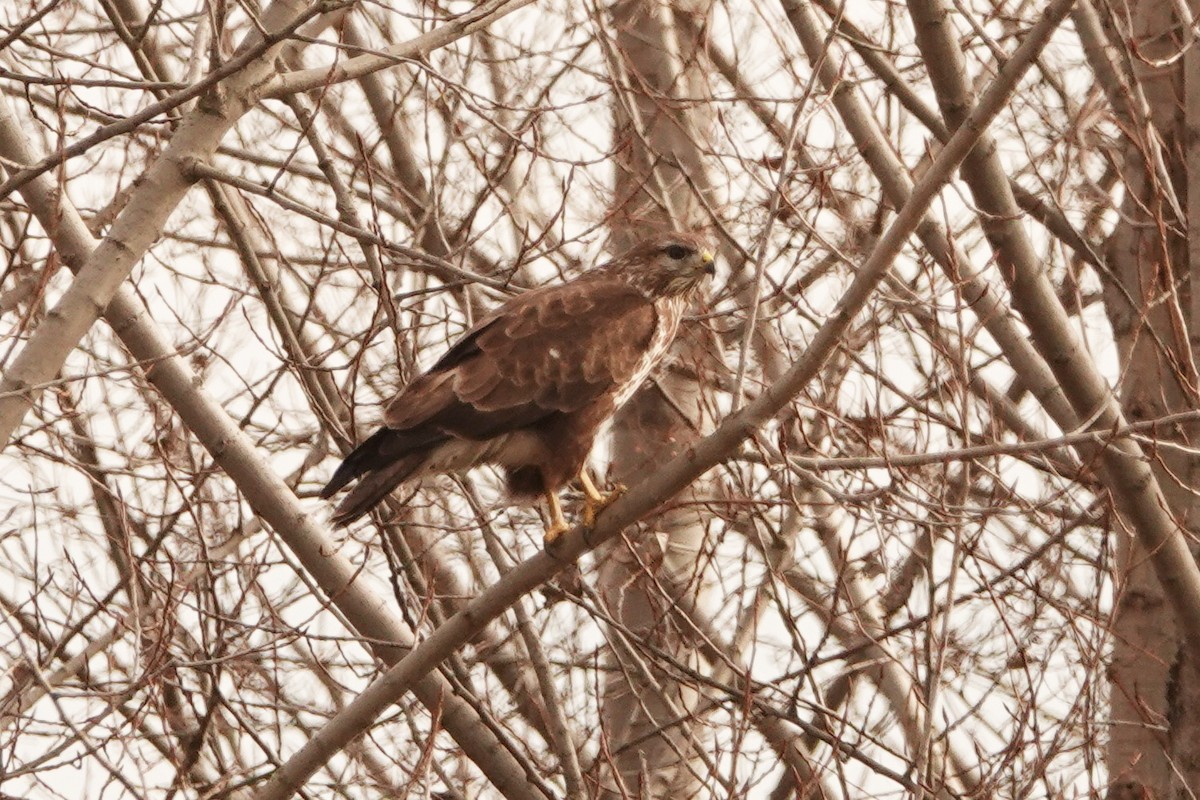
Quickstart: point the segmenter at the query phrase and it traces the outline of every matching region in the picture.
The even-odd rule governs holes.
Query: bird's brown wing
[[[631,380],[644,357],[658,320],[652,301],[622,281],[597,279],[529,291],[508,303],[471,329],[427,372],[409,384],[385,408],[384,423],[394,430],[436,429],[454,437],[477,440],[486,439],[533,424],[553,414],[577,411]]]

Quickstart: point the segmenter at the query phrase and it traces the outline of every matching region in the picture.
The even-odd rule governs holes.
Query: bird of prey
[[[633,394],[673,343],[681,316],[706,276],[714,274],[713,255],[699,236],[675,233],[641,242],[618,257],[566,283],[529,290],[503,304],[467,331],[430,369],[406,385],[385,406],[382,426],[346,457],[320,495],[327,499],[357,478],[357,483],[337,507],[331,521],[342,526],[362,517],[398,485],[434,473],[462,471],[481,464],[495,464],[505,469],[508,489],[517,501],[544,496],[551,514],[544,536],[547,545],[568,529],[556,492],[577,475],[585,494],[584,518],[588,525],[608,499],[597,490],[584,468],[599,427]]]

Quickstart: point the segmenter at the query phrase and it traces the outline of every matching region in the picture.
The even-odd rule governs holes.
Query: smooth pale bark
[[[363,583],[357,567],[338,552],[338,546],[278,476],[225,411],[199,388],[201,383],[131,291],[119,286],[104,312],[106,320],[144,370],[146,376],[234,482],[256,512],[283,539],[341,613],[383,663],[396,663],[415,639],[404,621],[389,610],[387,599]],[[511,800],[545,796],[537,783],[531,782],[523,766],[503,747],[490,728],[483,724],[477,711],[456,695],[452,686],[439,674],[430,674],[415,688],[419,698],[439,715],[440,723],[499,791]],[[59,195],[57,185],[44,174],[25,183],[21,195],[46,231],[50,232],[57,252],[73,270],[86,263],[99,247],[74,207]],[[17,165],[37,162],[5,103],[0,106],[0,156]]]
[[[1178,219],[1177,189],[1181,167],[1163,160],[1180,151],[1167,137],[1163,148],[1129,147],[1125,163],[1126,191],[1122,215],[1107,248],[1111,273],[1121,285],[1106,281],[1106,304],[1121,347],[1124,370],[1118,405],[1074,330],[1022,225],[993,140],[987,136],[963,165],[963,176],[984,216],[984,230],[995,251],[1002,275],[1011,288],[1013,304],[1029,325],[1034,343],[1046,357],[1081,419],[1093,417],[1095,429],[1110,429],[1192,407],[1197,399],[1196,372],[1179,291],[1187,257],[1184,242],[1169,232]],[[1200,572],[1187,544],[1196,528],[1192,490],[1173,476],[1192,474],[1194,457],[1171,447],[1149,459],[1132,439],[1118,439],[1102,451],[1102,477],[1120,513],[1119,530],[1129,530],[1119,549],[1124,580],[1119,581],[1113,676],[1114,740],[1137,739],[1132,749],[1120,744],[1110,754],[1110,780],[1119,786],[1130,780],[1161,797],[1171,777],[1164,753],[1152,730],[1165,722],[1167,671],[1185,652],[1192,663],[1200,663]],[[947,6],[938,0],[909,0],[916,34],[944,115],[952,128],[959,123],[972,96]],[[1145,63],[1146,56],[1173,56],[1185,44],[1172,37],[1171,3],[1158,3],[1135,15],[1135,36],[1142,57],[1133,60],[1160,134],[1178,131],[1174,118],[1180,104],[1175,83],[1160,67]],[[1194,442],[1195,425],[1177,424],[1172,438]],[[1137,114],[1138,104],[1131,101],[1129,114]]]
[[[1200,341],[1200,293],[1192,286],[1200,269],[1200,160],[1195,130],[1200,122],[1200,67],[1191,40],[1176,29],[1193,23],[1178,16],[1178,3],[1145,0],[1134,4],[1127,31],[1107,30],[1109,50],[1089,55],[1094,64],[1104,55],[1122,55],[1127,40],[1137,47],[1140,57],[1116,60],[1102,83],[1123,126],[1122,176],[1126,189],[1119,220],[1105,248],[1111,272],[1105,279],[1105,303],[1119,347],[1122,369],[1121,400],[1131,421],[1151,420],[1198,406],[1195,351]],[[1200,660],[1180,644],[1181,631],[1161,581],[1147,566],[1147,543],[1121,536],[1119,547],[1118,603],[1114,624],[1112,665],[1109,670],[1111,713],[1108,759],[1112,796],[1193,797],[1200,780]],[[1194,538],[1200,526],[1195,489],[1200,463],[1194,454],[1173,448],[1158,453],[1155,469],[1171,511]],[[1195,421],[1164,426],[1162,432],[1175,441],[1195,444],[1200,430]],[[1188,219],[1185,226],[1176,213],[1179,197],[1186,197]],[[1104,21],[1093,11],[1094,28]]]
[[[227,79],[213,87],[182,120],[162,154],[151,165],[101,243],[79,268],[79,275],[27,341],[0,381],[0,443],[6,444],[43,388],[57,373],[66,358],[106,308],[137,263],[162,232],[171,213],[193,184],[188,167],[192,161],[208,159],[231,127],[257,102],[257,89],[274,71],[274,57],[282,47],[281,33],[294,29],[304,18],[305,5],[295,0],[277,0],[261,15],[262,28],[272,35],[273,45],[265,48],[256,32],[243,44],[241,51],[261,54]]]
[[[151,165],[94,254],[80,268],[80,274],[8,367],[0,384],[0,443],[8,441],[30,407],[90,327],[98,319],[139,260],[162,233],[166,222],[193,182],[191,165],[210,159],[228,130],[265,95],[266,88],[275,71],[275,59],[289,33],[314,14],[316,9],[292,0],[276,0],[259,18],[267,37],[263,40],[256,32],[242,45],[231,64],[247,60],[239,69],[212,86],[181,122],[163,153]],[[490,3],[413,40],[390,47],[387,57],[362,57],[384,60],[346,72],[344,64],[331,67],[343,80],[392,65],[402,59],[420,56],[470,33],[528,2],[523,0]],[[30,165],[4,184],[6,192],[25,184],[40,173]],[[282,87],[272,83],[275,95],[315,87],[299,82]],[[52,162],[41,161],[36,167],[43,173]]]
[[[1158,418],[1166,407],[1166,396],[1148,396],[1145,382],[1161,369],[1162,359],[1142,331],[1145,296],[1140,288],[1139,228],[1146,220],[1143,203],[1155,193],[1146,176],[1144,152],[1157,148],[1162,135],[1174,136],[1174,100],[1152,73],[1168,76],[1171,70],[1152,70],[1144,64],[1136,68],[1142,77],[1150,78],[1150,93],[1144,92],[1137,75],[1128,73],[1123,33],[1104,29],[1104,21],[1092,4],[1082,1],[1073,16],[1091,65],[1125,135],[1122,178],[1126,188],[1123,216],[1107,241],[1106,254],[1114,278],[1104,275],[1106,310],[1120,349],[1123,373],[1128,376],[1120,395],[1130,421]],[[1171,778],[1166,737],[1167,685],[1180,642],[1159,581],[1147,561],[1145,547],[1118,529],[1118,593],[1113,625],[1111,664],[1108,671],[1110,715],[1106,753],[1111,797],[1151,795],[1162,798]],[[1170,3],[1144,2],[1137,24],[1140,33],[1149,34],[1173,23]],[[1159,113],[1151,114],[1149,99],[1153,97]],[[1161,54],[1152,42],[1139,45]],[[1169,391],[1177,403],[1179,390]],[[1132,358],[1135,349],[1142,360]],[[1196,198],[1189,193],[1189,206]]]
[[[317,368],[319,347],[310,326],[304,326],[303,313],[287,294],[268,235],[241,195],[228,186],[208,179],[202,182],[222,223],[265,307],[316,416],[340,443],[347,444],[343,428],[349,414],[328,369]],[[522,716],[545,736],[545,712],[533,693],[534,678],[523,665],[527,659],[511,646],[504,631],[489,629],[482,632],[475,650],[510,692]],[[422,553],[418,563],[428,587],[435,589],[453,614],[459,598],[470,595],[467,587],[448,559],[441,544],[430,540],[420,525],[402,526],[410,552]],[[336,200],[340,218],[359,230],[365,230],[355,211],[351,197],[318,134],[322,128],[301,108],[303,127]],[[160,82],[172,78],[170,68],[161,55],[153,29],[136,39],[127,38],[146,77]],[[135,0],[115,0],[116,21],[128,30],[140,30],[147,15]],[[373,243],[362,243],[365,258],[378,287],[385,288]],[[382,73],[371,73],[363,78],[365,92],[383,102]],[[343,130],[347,128],[338,108],[325,107],[321,110],[333,116],[332,123]],[[360,754],[369,760],[372,751],[363,747]],[[303,96],[293,96],[287,101],[301,103]],[[352,21],[342,19],[341,24],[348,29]],[[436,253],[440,256],[450,255],[444,249]],[[391,135],[389,143],[402,138]],[[380,119],[380,128],[389,127]],[[365,48],[365,40],[356,43]]]
[[[942,223],[931,212],[925,214],[915,230],[922,243],[950,280],[959,286],[965,300],[998,343],[1011,364],[1053,418],[1064,430],[1072,430],[1079,421],[1047,364],[1004,309],[1003,302],[992,287],[974,270],[969,259],[952,243]],[[823,86],[829,92],[843,124],[882,187],[884,197],[895,206],[903,206],[911,197],[913,184],[907,170],[878,125],[873,112],[854,83],[845,81],[843,66],[846,56],[820,23],[812,6],[803,0],[784,0],[783,4],[789,20]],[[926,718],[923,700],[902,670],[884,670],[883,694],[890,702],[913,749],[920,749],[920,739],[930,722]],[[964,750],[962,746],[943,752],[941,734],[934,741],[932,760],[941,761]],[[957,758],[953,771],[969,784],[975,783],[963,759]],[[865,598],[851,575],[847,587],[851,593],[860,592],[855,606]],[[869,623],[873,616],[869,608],[864,608],[860,622]],[[828,545],[831,534],[821,538]]]
[[[711,493],[701,484],[689,488],[680,507],[651,518],[643,534],[614,541],[601,553],[597,592],[618,626],[609,630],[611,668],[605,675],[601,713],[603,751],[612,754],[599,796],[693,797],[702,792],[704,768],[699,751],[708,749],[708,728],[694,720],[674,723],[693,714],[701,697],[693,686],[620,642],[642,640],[683,663],[699,667],[695,645],[678,626],[669,609],[683,600],[702,606],[707,578],[698,572],[710,527],[693,500]],[[654,230],[704,228],[703,204],[696,194],[710,185],[702,154],[712,108],[698,104],[710,91],[696,55],[703,42],[696,26],[676,26],[675,16],[704,17],[706,0],[654,4],[628,0],[614,3],[609,10],[614,39],[610,58],[617,89],[614,105],[615,141],[623,143],[614,155],[615,177],[611,230],[616,251]],[[712,430],[711,401],[703,392],[704,374],[723,369],[700,325],[684,330],[668,358],[675,368],[662,370],[613,418],[612,479],[629,486],[667,462],[698,437]]]

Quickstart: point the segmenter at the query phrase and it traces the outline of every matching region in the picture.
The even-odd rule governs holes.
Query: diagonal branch
[[[214,400],[198,389],[199,381],[131,291],[120,285],[104,313],[107,321],[145,371],[147,377],[235,483],[257,513],[287,544],[336,608],[383,663],[396,663],[415,641],[411,630],[361,578],[358,568],[338,553],[338,546],[259,453],[252,441]],[[546,793],[482,721],[478,713],[456,693],[450,683],[439,674],[429,674],[416,687],[417,696],[426,707],[437,711],[440,723],[498,791],[510,800],[546,797]],[[22,188],[23,197],[67,264],[74,268],[86,262],[99,248],[74,207],[61,198],[53,181],[43,174]],[[0,104],[0,158],[24,165],[36,161],[17,125]]]
[[[0,382],[0,441],[6,444],[47,381],[52,379],[70,353],[102,313],[148,248],[161,236],[169,217],[194,181],[192,166],[211,157],[227,131],[263,97],[274,68],[274,55],[283,45],[274,43],[266,52],[214,87],[184,119],[166,149],[146,173],[102,243],[88,257],[76,279],[18,355]],[[472,33],[508,9],[502,2],[495,14],[482,16],[475,10],[433,31],[389,49],[398,55],[387,61],[422,55]],[[277,0],[262,14],[262,28],[271,32],[291,31],[298,17],[306,19],[313,11],[296,0]],[[14,161],[20,166],[30,162]]]
[[[287,761],[258,795],[259,800],[282,800],[301,788],[308,777],[346,744],[369,729],[380,713],[407,693],[414,684],[526,594],[560,572],[586,552],[611,539],[662,505],[731,453],[784,408],[815,377],[891,265],[937,195],[1014,92],[1025,73],[1067,13],[1074,0],[1058,0],[1052,3],[933,162],[859,271],[831,317],[815,335],[803,357],[748,405],[726,418],[712,435],[697,442],[620,498],[601,514],[592,530],[577,527],[562,537],[560,544],[525,561],[459,611],[326,724],[303,748]]]
[[[1030,329],[1032,342],[1045,358],[1079,418],[1088,421],[1092,430],[1119,430],[1127,425],[1122,408],[1072,325],[1022,224],[993,136],[983,132],[980,143],[963,165],[963,176],[981,210],[987,215],[984,230],[996,253],[1001,275],[1010,289],[1012,301]],[[1146,547],[1193,661],[1200,664],[1200,571],[1147,456],[1133,437],[1117,437],[1101,451],[1103,480],[1125,522]],[[960,109],[970,102],[970,89],[961,70],[955,68],[962,54],[945,20],[946,8],[935,0],[909,0],[919,46],[931,67],[930,75],[949,123],[953,126]],[[967,119],[959,127],[959,133],[971,123]]]
[[[457,17],[438,28],[409,41],[394,45],[379,53],[369,53],[327,66],[291,72],[275,78],[262,92],[262,97],[273,98],[357,79],[369,74],[421,57],[458,39],[483,29],[496,20],[532,2],[534,0],[486,0],[470,11]]]
[[[186,165],[197,159],[209,158],[225,134],[257,101],[256,88],[273,72],[273,56],[282,45],[276,44],[225,81],[215,86],[181,123],[171,142],[146,173],[102,243],[89,254],[77,277],[30,338],[0,382],[0,443],[6,444],[39,394],[41,385],[54,376],[69,355],[111,301],[143,255],[161,234],[168,218],[193,183]],[[273,32],[289,29],[307,11],[297,0],[276,0],[262,15],[263,29]]]
[[[270,63],[271,55],[278,51],[278,47],[306,22],[324,10],[319,4],[313,4],[285,25],[256,41],[252,40],[243,45],[235,56],[195,83],[150,105],[138,112],[109,124],[38,162],[15,171],[0,184],[0,198],[5,198],[38,176],[112,138],[132,132],[151,120],[170,113],[204,94],[230,76],[247,75],[246,69],[253,64]],[[229,85],[232,89],[240,80],[235,77]]]

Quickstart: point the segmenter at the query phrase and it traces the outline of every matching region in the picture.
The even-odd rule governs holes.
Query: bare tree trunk
[[[709,738],[691,716],[701,698],[691,685],[640,657],[638,643],[648,644],[697,669],[702,662],[669,610],[684,593],[696,607],[703,607],[706,581],[701,565],[708,526],[695,500],[707,492],[701,484],[678,498],[678,507],[645,521],[641,535],[615,541],[600,553],[599,594],[616,623],[609,631],[613,665],[603,686],[602,733],[612,772],[602,783],[604,797],[694,797],[700,794],[704,769],[691,769]],[[615,106],[615,197],[611,225],[614,249],[621,249],[651,229],[698,228],[704,223],[702,199],[696,194],[709,186],[700,152],[709,115],[689,105],[709,92],[695,56],[702,43],[698,25],[676,26],[674,15],[685,14],[697,21],[704,16],[705,0],[658,4],[622,0],[611,7],[615,46],[610,63],[617,88]],[[667,366],[621,410],[613,422],[612,478],[630,486],[713,428],[711,408],[697,377],[710,368],[711,339],[705,343],[703,326],[685,328]]]
[[[1194,72],[1185,74],[1183,61],[1173,57],[1191,44],[1179,31],[1178,5],[1161,0],[1144,0],[1133,5],[1132,13],[1107,30],[1113,42],[1129,41],[1141,56],[1116,63],[1114,77],[1124,74],[1122,84],[1107,87],[1127,125],[1120,168],[1126,188],[1119,222],[1107,241],[1106,256],[1111,271],[1104,287],[1105,306],[1118,343],[1123,378],[1118,390],[1129,420],[1133,423],[1196,407],[1198,401],[1194,349],[1197,340],[1196,293],[1187,277],[1198,275],[1196,262],[1189,263],[1189,238],[1197,241],[1196,214],[1180,220],[1181,206],[1194,207],[1200,193],[1188,191],[1197,166],[1186,162],[1185,92],[1196,93]],[[1108,756],[1111,791],[1115,796],[1188,797],[1199,781],[1197,757],[1200,752],[1200,690],[1195,671],[1185,662],[1175,624],[1144,544],[1118,530],[1118,576],[1110,678],[1111,722]],[[1200,522],[1194,490],[1198,460],[1187,449],[1165,448],[1156,453],[1156,473],[1173,514],[1194,539]],[[1179,442],[1195,444],[1199,431],[1194,423],[1178,423],[1161,432]]]

